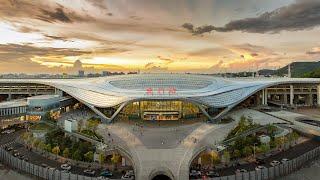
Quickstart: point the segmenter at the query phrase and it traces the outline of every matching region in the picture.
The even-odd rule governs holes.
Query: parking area
[[[305,153],[314,149],[319,146],[320,146],[320,142],[310,139],[297,145],[285,151],[277,151],[269,153],[268,153],[264,156],[257,156],[257,159],[259,159],[259,163],[251,163],[244,161],[240,161],[237,163],[232,164],[230,167],[223,168],[221,167],[217,167],[210,173],[214,172],[213,176],[226,176],[236,174],[237,170],[242,170],[239,172],[251,171],[255,170],[258,166],[270,167],[272,163],[270,162],[274,161],[278,161],[279,164],[284,159],[290,160],[295,158]],[[206,175],[205,171],[201,171],[201,176]],[[190,177],[190,179],[198,179],[199,177],[194,176],[196,177]]]
[[[108,177],[111,179],[121,179],[122,175],[126,173],[124,172],[111,172],[110,170],[106,169],[94,169],[90,167],[87,168],[79,167],[75,165],[71,165],[71,169],[70,170],[66,170],[70,168],[70,167],[61,168],[62,163],[58,161],[46,158],[46,154],[39,154],[34,152],[27,148],[22,144],[18,143],[15,139],[24,132],[27,130],[23,129],[19,128],[20,129],[15,129],[14,131],[10,131],[10,133],[1,133],[0,136],[0,143],[5,146],[3,147],[13,155],[20,158],[21,159],[40,166],[50,168],[67,171],[72,173],[74,174],[78,174],[88,176],[98,177],[101,175],[105,176],[103,177]]]

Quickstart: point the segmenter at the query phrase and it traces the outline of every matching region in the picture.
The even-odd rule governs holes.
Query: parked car
[[[40,165],[45,168],[49,167],[48,166],[47,164],[43,163]]]
[[[191,170],[189,176],[194,178],[198,178],[201,177],[201,172],[196,170]]]
[[[259,156],[257,157],[256,158],[256,164],[259,165],[265,164],[265,160],[264,156]]]
[[[280,162],[276,160],[274,160],[270,162],[271,167],[272,166],[276,166],[280,164]]]
[[[21,160],[22,160],[26,157],[24,155],[20,154],[18,158]]]
[[[103,180],[109,180],[111,179],[103,176],[100,176],[96,179]]]
[[[234,172],[237,174],[242,173],[246,173],[248,171],[245,169],[238,169]]]
[[[5,150],[8,151],[12,151],[13,149],[13,147],[9,146],[10,147],[5,147]]]
[[[286,158],[283,158],[281,161],[282,164],[284,164],[288,162],[290,160]]]
[[[134,180],[134,176],[132,175],[126,174],[122,176],[121,179],[124,180]]]
[[[95,175],[95,171],[90,169],[86,169],[82,172],[86,175],[89,176],[94,176]]]
[[[13,129],[7,129],[3,131],[2,130],[1,134],[9,134],[15,132],[15,130]]]
[[[12,155],[15,157],[19,157],[21,155],[19,154],[21,153],[17,152]]]
[[[108,170],[105,170],[101,172],[100,175],[100,176],[107,177],[112,177],[113,175],[113,173],[112,172]]]
[[[72,167],[70,166],[72,165],[67,164],[63,164],[59,167],[63,170],[65,170],[70,171]]]
[[[128,170],[128,172],[127,170],[125,174],[132,175],[134,175],[134,171],[132,170]]]
[[[263,169],[267,169],[265,168],[267,167],[263,166],[260,165],[256,167],[255,170],[258,171]]]
[[[220,177],[219,173],[218,173],[214,171],[210,171],[206,173],[207,176],[211,178],[216,177]]]

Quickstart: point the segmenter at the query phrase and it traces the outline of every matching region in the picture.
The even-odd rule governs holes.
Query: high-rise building
[[[102,76],[109,76],[111,73],[108,71],[103,71],[102,74]]]
[[[79,78],[80,77],[84,77],[85,73],[83,70],[79,70],[78,73]]]

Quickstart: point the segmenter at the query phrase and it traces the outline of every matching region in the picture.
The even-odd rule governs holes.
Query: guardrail
[[[290,174],[298,170],[299,169],[308,162],[312,160],[314,160],[319,157],[320,153],[320,146],[304,154],[285,163],[281,164],[277,166],[267,168],[260,170],[253,171],[227,176],[212,178],[207,179],[209,180],[262,180],[273,179],[285,176]]]
[[[47,168],[37,165],[30,163],[15,157],[9,152],[8,152],[2,148],[0,148],[0,159],[3,164],[7,165],[15,170],[21,171],[26,173],[30,175],[36,176],[36,177],[48,180],[99,180],[98,178],[94,177],[90,177],[77,174],[70,173],[61,171],[57,169],[51,168]]]

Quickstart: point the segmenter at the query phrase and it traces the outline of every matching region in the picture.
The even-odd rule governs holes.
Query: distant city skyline
[[[25,0],[3,0],[0,5],[0,73],[24,73],[33,74],[48,73],[52,74],[63,73],[76,73],[80,66],[86,73],[107,71],[116,72],[142,71],[140,72],[215,73],[250,71],[255,71],[259,69],[273,69],[284,66],[295,61],[320,61],[320,0],[270,0],[266,1],[252,0],[203,0],[199,1],[185,0],[52,0],[35,1]]]

